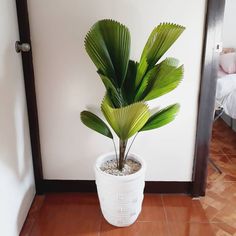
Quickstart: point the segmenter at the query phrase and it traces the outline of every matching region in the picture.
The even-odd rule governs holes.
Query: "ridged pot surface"
[[[99,200],[101,208],[103,215],[107,221],[111,224],[115,226],[122,227],[128,226],[134,223],[138,217],[141,211],[142,204],[143,198],[143,193],[145,182],[145,177],[146,165],[143,159],[139,157],[134,154],[129,154],[129,158],[137,161],[141,163],[141,169],[135,173],[130,175],[124,176],[116,176],[108,174],[102,171],[100,167],[103,163],[109,160],[115,159],[115,153],[109,153],[100,156],[97,160],[94,167],[95,173],[96,183]]]

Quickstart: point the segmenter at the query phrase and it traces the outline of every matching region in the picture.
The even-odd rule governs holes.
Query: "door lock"
[[[16,41],[15,45],[15,49],[17,53],[24,52],[29,52],[31,48],[30,45],[31,44],[25,43],[21,43],[20,41]]]

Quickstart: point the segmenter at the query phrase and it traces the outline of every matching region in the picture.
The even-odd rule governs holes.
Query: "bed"
[[[232,128],[236,133],[236,53],[231,51],[232,52],[223,53],[220,58],[220,64],[218,76],[217,80],[216,97],[216,101],[217,107],[222,107],[224,111],[222,118],[228,125],[232,127]]]

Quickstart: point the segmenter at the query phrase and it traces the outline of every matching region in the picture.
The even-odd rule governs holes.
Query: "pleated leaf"
[[[130,60],[129,63],[127,72],[126,77],[124,83],[122,87],[122,92],[123,96],[126,101],[127,105],[131,104],[135,101],[134,100],[136,94],[135,83],[135,78],[137,70],[138,64],[137,62]]]
[[[107,96],[109,96],[109,98],[112,103],[114,107],[121,107],[124,103],[123,97],[122,96],[118,90],[117,92],[117,89],[113,84],[107,77],[102,75],[101,73],[100,76],[105,87],[107,92]]]
[[[150,117],[150,113],[147,105],[143,102],[135,103],[131,105],[120,108],[112,108],[109,104],[109,102],[106,97],[105,97],[102,103],[101,108],[104,115],[106,119],[117,135],[121,140],[126,140],[132,136],[140,130],[145,124],[149,118]]]
[[[140,131],[145,131],[154,129],[159,128],[173,121],[178,113],[180,108],[180,105],[178,104],[173,104],[163,109],[152,115]]]
[[[163,95],[173,90],[179,85],[183,78],[184,70],[183,65],[179,67],[176,67],[176,66],[172,64],[172,60],[167,59],[160,63],[159,65],[155,75],[152,76],[153,80],[147,85],[146,94],[147,94],[144,99],[146,101],[154,99]]]
[[[81,120],[83,123],[85,125],[95,131],[103,135],[112,139],[113,139],[113,136],[108,126],[97,116],[91,112],[87,111],[82,111],[80,115],[81,119]]]
[[[139,85],[142,80],[143,77],[148,69],[149,68],[154,66],[164,54],[173,44],[178,38],[181,35],[185,28],[184,26],[168,23],[162,23],[155,28],[150,35],[142,53],[139,66],[138,68],[138,72],[136,76],[136,87]]]
[[[86,36],[85,41],[85,47],[88,54],[96,66],[99,72],[101,73],[111,80],[115,86],[121,87],[125,78],[127,70],[129,60],[130,48],[130,34],[128,28],[118,22],[111,20],[101,20],[94,24]]]
[[[178,67],[179,62],[177,59],[173,58],[167,58],[159,64],[156,65],[151,69],[147,72],[138,88],[136,92],[135,101],[147,100],[149,100],[144,98],[149,94],[147,93],[151,93],[154,88],[156,90],[152,92],[154,92],[157,90],[156,86],[162,86],[161,80],[167,80],[164,82],[170,82],[175,79],[167,75],[172,71],[172,70]],[[161,79],[159,78],[164,78],[159,81],[160,85],[159,85],[157,80]],[[159,92],[156,94],[159,96],[164,94],[165,93],[159,94]],[[167,91],[165,92],[168,92],[168,88],[167,86]],[[178,76],[176,79],[179,80]]]
[[[136,89],[135,102],[140,101],[144,99],[148,92],[152,87],[157,77],[158,71],[160,66],[158,65],[157,65],[152,68],[152,69],[147,72],[139,86],[137,90]]]

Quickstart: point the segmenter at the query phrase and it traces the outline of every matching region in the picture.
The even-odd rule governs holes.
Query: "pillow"
[[[226,75],[228,74],[226,73],[225,73],[223,69],[222,69],[220,65],[217,72],[217,78],[220,78]]]
[[[224,71],[225,72],[229,74],[236,73],[236,53],[234,52],[229,53],[220,55],[220,65],[221,67]]]

